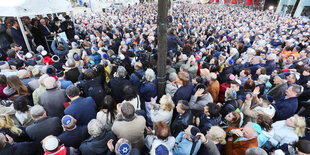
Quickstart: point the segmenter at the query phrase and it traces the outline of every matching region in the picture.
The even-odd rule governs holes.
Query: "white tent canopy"
[[[43,15],[51,13],[66,12],[71,11],[72,9],[71,3],[67,0],[0,0],[0,16],[9,16],[17,17],[18,22],[20,26],[28,51],[32,51],[31,50],[27,37],[26,38],[24,27],[23,27],[21,22],[20,17],[24,16]]]
[[[39,15],[51,13],[63,12],[67,12],[72,10],[71,4],[69,1],[65,0],[0,0],[0,16],[10,16],[19,17],[26,16]]]

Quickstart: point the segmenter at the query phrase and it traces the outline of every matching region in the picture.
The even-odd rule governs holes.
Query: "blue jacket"
[[[61,42],[62,42],[65,48],[65,51],[61,51],[56,48],[56,40],[53,40],[51,47],[55,55],[58,55],[59,57],[67,55],[68,51],[69,51],[69,47],[67,43],[61,38]]]
[[[68,81],[64,79],[59,79],[58,81],[62,82],[61,83],[61,89],[65,89],[71,85],[72,85],[74,84],[70,81]]]
[[[95,64],[99,64],[101,61],[101,55],[97,52],[96,52],[92,54],[88,57],[93,60]]]
[[[94,100],[90,97],[85,98],[81,97],[79,97],[71,102],[71,103],[64,111],[65,115],[70,115],[76,119],[77,121],[76,125],[79,126],[81,126],[88,125],[89,121],[96,118],[96,104]]]
[[[148,82],[142,85],[141,86],[140,92],[141,96],[144,100],[144,101],[149,102],[150,102],[152,97],[155,98],[157,95],[157,87],[155,83],[154,82],[150,83],[152,82]]]
[[[143,69],[139,69],[141,70],[137,70],[133,71],[136,73],[132,73],[129,80],[131,84],[135,86],[137,89],[138,90],[140,90],[141,84],[140,80],[141,80],[145,73]],[[141,77],[139,78],[136,74],[140,75]]]
[[[186,133],[184,131],[180,132],[176,138],[175,142],[179,144],[173,148],[172,151],[173,155],[189,155],[191,151],[192,145],[193,147],[193,142],[188,140],[187,138],[183,138],[183,135]],[[192,154],[192,155],[196,155],[198,151],[200,148],[201,144],[201,140],[198,140],[198,141]]]
[[[284,99],[286,98],[280,99],[275,101],[275,105],[274,103],[273,105],[276,111],[274,118],[274,121],[285,120],[290,117],[294,115],[297,110],[298,106],[298,98],[296,97],[291,97],[293,98]]]
[[[274,60],[268,60],[265,62],[267,63],[262,66],[265,67],[267,74],[267,75],[271,75],[272,73],[276,68],[276,64]]]
[[[181,46],[183,46],[183,44],[178,37],[172,34],[171,34],[167,36],[167,43],[168,51],[173,50],[171,51],[176,52],[177,50],[178,44]]]
[[[189,101],[191,97],[191,96],[193,93],[194,88],[192,84],[193,83],[190,83],[185,86],[181,86],[180,89],[179,87],[173,97],[174,104],[177,105],[178,101],[181,100],[185,100]]]

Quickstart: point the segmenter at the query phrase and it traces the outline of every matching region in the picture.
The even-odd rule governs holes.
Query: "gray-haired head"
[[[257,147],[253,147],[246,150],[246,155],[268,155],[266,151],[261,148]]]
[[[133,118],[135,114],[135,109],[133,105],[131,104],[129,103],[131,102],[124,102],[126,103],[122,103],[121,110],[122,114],[124,118],[129,119]]]
[[[71,58],[67,60],[65,65],[68,67],[75,67],[75,63],[74,59],[71,59]]]
[[[145,75],[144,75],[146,80],[150,82],[154,81],[156,78],[155,72],[151,69],[149,68],[145,71]]]
[[[298,96],[302,94],[304,90],[303,86],[295,84],[292,84],[291,86],[293,91],[298,95],[296,96]]]
[[[170,73],[169,76],[169,81],[171,81],[172,82],[177,80],[177,75],[174,71],[173,73]]]
[[[51,89],[56,87],[56,79],[52,77],[46,77],[48,78],[44,79],[44,85],[47,89]]]
[[[36,119],[44,115],[45,111],[43,107],[40,105],[37,105],[33,106],[30,110],[31,116]]]
[[[79,88],[73,85],[69,85],[71,86],[67,87],[65,91],[67,96],[71,98],[78,96],[79,96],[80,92]]]
[[[126,69],[122,66],[119,66],[117,70],[117,75],[118,73],[119,77],[125,78],[127,74],[127,73]]]
[[[41,86],[46,86],[44,84],[44,80],[49,77],[47,74],[43,74],[39,79],[40,80],[38,80]]]
[[[88,130],[88,132],[92,137],[96,137],[100,136],[103,131],[104,127],[104,126],[100,121],[96,119],[92,119],[88,124],[87,126]]]

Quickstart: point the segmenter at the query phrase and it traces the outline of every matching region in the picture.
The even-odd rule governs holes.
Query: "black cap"
[[[71,19],[70,16],[67,15],[63,18],[67,19]]]

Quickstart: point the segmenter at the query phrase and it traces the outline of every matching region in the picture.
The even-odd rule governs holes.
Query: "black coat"
[[[61,25],[61,27],[64,29],[62,29],[66,34],[67,38],[70,40],[74,38],[75,32],[74,25],[72,21],[66,22],[65,20]],[[71,26],[71,28],[68,27]]]
[[[31,125],[26,128],[26,132],[31,139],[37,142],[41,142],[46,136],[51,135],[57,136],[62,133],[63,129],[62,127],[61,120],[57,117],[45,117],[38,120],[37,120]]]
[[[116,102],[117,103],[121,103],[124,99],[124,95],[123,88],[127,85],[131,85],[131,84],[127,79],[118,77],[113,77],[109,82],[108,84],[111,89],[111,95]]]
[[[28,142],[18,142],[20,143],[15,143],[9,144],[11,143],[6,143],[6,146],[2,149],[0,150],[0,154],[3,155],[33,155],[37,153],[39,148],[42,147],[38,144],[40,143]]]
[[[236,110],[238,107],[239,109],[239,103],[235,100],[228,100],[230,101],[225,101],[225,104],[221,110],[221,115],[224,117],[229,113]]]
[[[101,82],[102,80],[100,76],[90,80],[82,80],[78,85],[80,89],[81,89],[83,93],[82,95],[85,97],[92,97],[93,99],[96,103],[96,104],[98,108],[101,104],[101,103],[105,96],[105,92]]]
[[[40,45],[46,45],[45,40],[44,42],[44,38],[41,32],[38,27],[33,27],[31,30],[31,32],[34,38],[34,41],[37,46]]]
[[[220,84],[225,83],[223,82],[227,82],[227,79],[229,75],[233,73],[233,67],[231,66],[227,67],[224,67],[223,71],[218,75],[218,80]]]
[[[113,139],[115,143],[116,139],[116,137],[113,133],[112,131],[106,132],[104,131],[100,136],[93,138],[95,137],[91,137],[86,140],[80,145],[79,150],[81,151],[82,155],[104,155],[108,153],[109,152],[109,148],[108,148],[107,144],[110,139]]]
[[[51,28],[47,26],[45,28],[44,26],[40,24],[38,27],[40,31],[43,36],[48,36],[52,33],[49,32],[52,32]],[[48,31],[47,29],[48,27]]]
[[[183,115],[179,114],[178,115],[175,119],[171,125],[171,132],[174,137],[175,137],[182,131],[187,128],[187,126],[192,124],[193,116],[191,110],[186,111]]]
[[[204,134],[206,134],[206,133],[212,126],[219,125],[221,121],[222,115],[220,115],[216,117],[209,117],[204,114],[200,117],[200,122],[198,128],[199,126],[200,131]]]
[[[69,70],[65,73],[65,79],[71,81],[73,83],[77,82],[78,80],[78,76],[79,78],[80,73],[79,69],[76,67],[74,68],[73,68]]]
[[[73,147],[77,149],[78,149],[81,144],[85,139],[89,137],[87,126],[78,126],[73,130],[69,131],[65,131],[61,134],[58,137],[63,144],[67,147]]]

